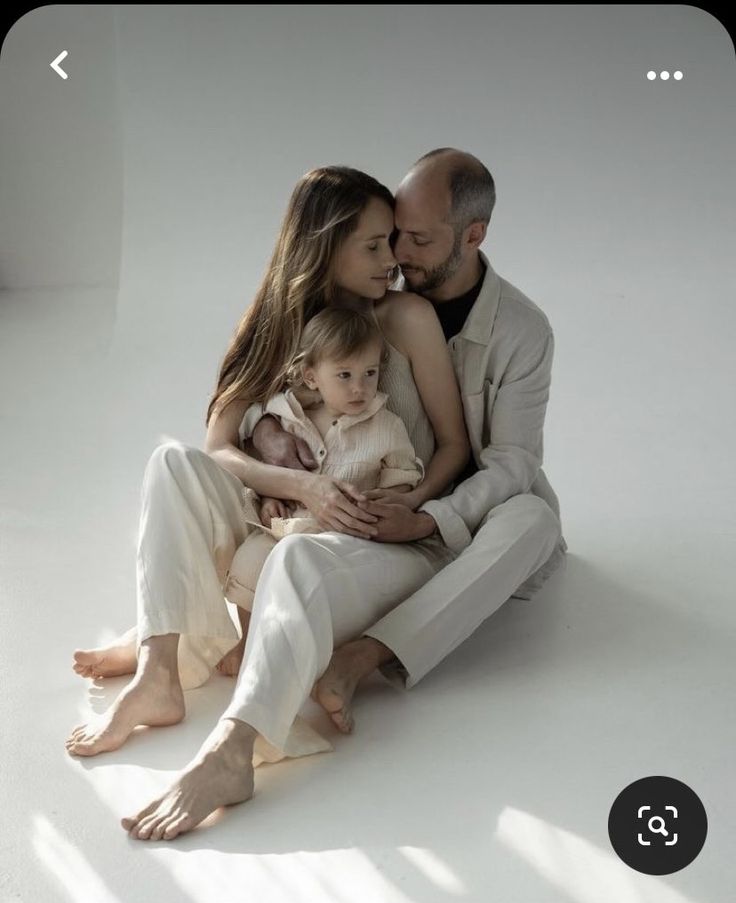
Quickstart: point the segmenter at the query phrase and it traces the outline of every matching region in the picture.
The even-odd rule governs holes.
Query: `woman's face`
[[[357,228],[345,241],[335,257],[333,274],[338,293],[344,299],[364,298],[378,300],[384,296],[394,274],[389,275],[397,263],[389,243],[394,226],[393,213],[389,205],[381,199],[375,197],[370,199],[359,219]]]

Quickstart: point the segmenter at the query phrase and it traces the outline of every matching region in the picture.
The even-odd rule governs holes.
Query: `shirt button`
[[[333,420],[332,423],[333,427],[335,424],[336,426],[338,422],[337,420]]]

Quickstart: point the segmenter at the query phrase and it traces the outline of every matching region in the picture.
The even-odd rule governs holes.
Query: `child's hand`
[[[272,518],[276,517],[289,518],[290,512],[288,505],[284,500],[267,497],[262,500],[260,511],[260,515],[261,523],[265,526],[270,527]]]

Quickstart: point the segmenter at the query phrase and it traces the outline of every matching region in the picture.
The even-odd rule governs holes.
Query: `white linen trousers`
[[[261,746],[261,757],[273,761],[283,756],[303,755],[332,747],[295,717],[329,663],[333,648],[361,635],[375,636],[395,652],[406,670],[403,678],[392,674],[408,688],[414,684],[465,639],[550,557],[560,537],[560,522],[544,500],[531,494],[522,494],[494,508],[485,516],[469,547],[457,556],[437,537],[411,543],[379,543],[334,532],[290,535],[278,541],[266,560],[255,593],[243,662],[230,705],[221,717],[239,719],[253,726],[268,743]],[[138,557],[138,643],[153,635],[180,633],[179,654],[184,671],[198,665],[202,683],[224,652],[234,645],[239,637],[222,592],[235,551],[252,529],[245,517],[242,483],[203,451],[171,441],[154,450],[144,476]]]
[[[256,749],[267,760],[330,749],[331,745],[295,716],[330,662],[334,647],[356,637],[432,577],[455,557],[439,537],[406,544],[381,544],[343,534],[331,533],[289,535],[277,542],[265,561],[254,596],[243,661],[231,704],[221,717],[239,719],[253,726],[267,742]],[[138,645],[153,635],[179,634],[179,668],[185,690],[205,681],[220,657],[238,642],[238,634],[224,595],[229,568],[237,548],[253,530],[243,501],[244,488],[240,480],[199,449],[169,441],[154,450],[144,474],[137,560]]]

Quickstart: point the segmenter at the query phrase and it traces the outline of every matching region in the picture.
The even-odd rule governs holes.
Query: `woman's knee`
[[[156,447],[149,458],[147,471],[159,474],[163,472],[176,475],[180,474],[186,471],[191,471],[193,465],[205,455],[201,450],[184,444],[176,440],[169,440]]]

